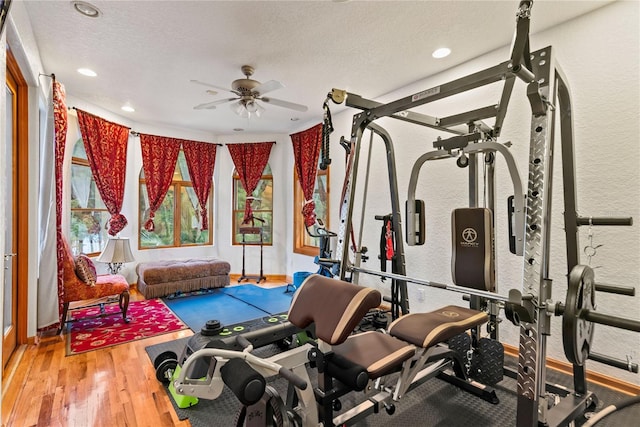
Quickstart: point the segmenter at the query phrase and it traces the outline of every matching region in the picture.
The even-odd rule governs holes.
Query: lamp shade
[[[132,254],[130,246],[129,238],[110,238],[101,254],[97,259],[98,262],[109,263],[123,263],[132,262],[135,260]]]

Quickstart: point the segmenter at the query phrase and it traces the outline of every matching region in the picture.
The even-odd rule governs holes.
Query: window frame
[[[310,256],[317,256],[319,253],[319,245],[309,245],[305,243],[305,237],[307,233],[304,224],[304,219],[301,213],[301,207],[304,201],[302,189],[298,179],[297,172],[294,167],[293,175],[294,181],[294,200],[293,204],[294,230],[293,252],[299,254]],[[330,178],[329,167],[326,170],[318,169],[316,179],[316,186],[319,176],[326,176],[326,212],[330,213]],[[321,218],[325,224],[326,229],[330,230],[330,214],[325,218]]]
[[[237,224],[237,220],[238,214],[242,213],[244,216],[244,207],[241,209],[237,209],[237,188],[241,188],[242,186],[239,176],[235,167],[234,168],[232,174],[232,227],[231,240],[232,246],[242,245],[242,242],[237,240],[236,237],[239,233],[235,232],[239,229],[239,224]],[[271,229],[271,241],[263,241],[263,246],[273,246],[273,194],[272,192],[271,209],[254,209],[253,213],[268,212],[271,214],[271,223],[269,224]],[[271,180],[271,187],[273,190],[273,173],[268,162],[264,167],[260,180]],[[258,245],[260,242],[247,242],[246,245]],[[263,172],[268,169],[272,173],[266,174]]]
[[[139,177],[143,174],[143,168],[141,167],[138,180],[139,184],[138,211],[138,250],[142,251],[160,249],[180,248],[189,247],[208,246],[213,244],[213,201],[215,185],[212,178],[212,182],[207,203],[207,211],[209,228],[208,229],[208,241],[201,243],[181,243],[181,204],[179,201],[182,194],[181,188],[194,188],[191,180],[178,179],[173,179],[167,193],[172,190],[174,194],[173,207],[173,245],[153,246],[142,246],[141,236],[146,218],[140,206],[140,199],[143,195],[142,185],[146,186],[146,178]],[[185,153],[181,147],[180,152]],[[176,162],[176,168],[180,168]]]

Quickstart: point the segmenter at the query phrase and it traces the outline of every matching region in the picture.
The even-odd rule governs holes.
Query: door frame
[[[6,53],[6,72],[11,74],[17,84],[17,125],[16,129],[17,135],[17,148],[14,154],[17,168],[16,177],[18,181],[17,190],[17,212],[29,212],[28,196],[29,192],[29,134],[28,85],[11,50],[7,46]],[[28,221],[29,215],[17,215],[17,246],[16,250],[17,256],[17,314],[16,333],[17,345],[27,344],[28,298],[29,259],[28,242],[29,234]]]

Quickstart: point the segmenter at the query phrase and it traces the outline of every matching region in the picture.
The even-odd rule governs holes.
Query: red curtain
[[[183,140],[182,144],[189,172],[195,193],[200,204],[200,210],[202,221],[202,230],[208,230],[208,222],[207,201],[211,188],[216,156],[217,144]]]
[[[313,193],[316,181],[318,162],[322,139],[322,124],[317,125],[301,132],[290,135],[293,147],[295,163],[294,165],[305,200],[302,209],[304,220],[306,226],[312,226],[315,222],[316,218],[315,209],[315,203],[313,199]]]
[[[111,216],[108,225],[108,234],[115,236],[127,225],[127,219],[121,213],[124,190],[126,167],[126,159],[129,128],[103,119],[81,110],[77,110],[79,126],[82,136],[89,164],[100,195]]]
[[[161,205],[172,182],[176,164],[182,140],[178,139],[144,134],[140,134],[140,141],[142,153],[143,169],[145,178],[150,210],[148,218],[143,227],[148,231],[154,231],[155,227],[153,219],[157,210]]]
[[[63,280],[63,262],[65,254],[65,248],[63,244],[62,224],[63,184],[63,167],[65,152],[66,138],[68,123],[68,116],[66,104],[66,95],[64,85],[53,79],[53,101],[54,133],[55,155],[55,171],[54,169],[55,183],[56,221],[57,275],[58,301],[58,310],[61,321],[63,310],[64,285]],[[51,327],[56,327],[59,325],[51,325]]]
[[[249,223],[253,218],[251,204],[252,199],[249,198],[252,194],[261,178],[264,169],[268,161],[272,145],[276,142],[263,142],[259,143],[226,144],[234,163],[235,168],[238,173],[242,185],[245,190],[247,197],[245,204],[245,212],[243,220],[243,224]]]

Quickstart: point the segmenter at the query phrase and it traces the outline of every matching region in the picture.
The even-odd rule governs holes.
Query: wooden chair
[[[69,307],[72,302],[87,301],[86,307],[100,304],[102,307],[102,312],[101,316],[104,316],[104,304],[112,302],[104,299],[113,296],[119,296],[118,303],[121,311],[112,314],[118,314],[121,312],[125,322],[128,323],[127,312],[130,297],[129,292],[129,284],[124,276],[117,274],[98,275],[96,278],[96,283],[92,286],[79,278],[76,272],[76,262],[67,242],[63,239],[64,252],[63,267],[63,285],[64,287],[63,314],[61,323],[57,333],[61,333],[66,323],[72,320],[67,320]],[[95,302],[99,300],[103,302]]]

